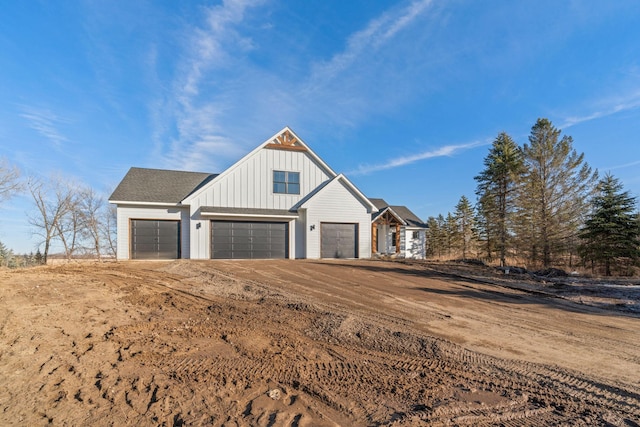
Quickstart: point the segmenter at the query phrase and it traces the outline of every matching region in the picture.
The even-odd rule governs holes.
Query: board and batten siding
[[[263,148],[234,166],[225,174],[216,179],[188,200],[192,211],[191,232],[191,258],[208,259],[210,255],[210,220],[197,217],[198,210],[203,206],[261,209],[289,210],[320,185],[333,177],[332,173],[317,162],[307,152],[280,150]],[[273,170],[300,172],[300,194],[294,195],[273,193]],[[291,244],[290,257],[306,258],[304,247],[298,248],[299,243],[304,241],[304,218],[301,224],[297,221],[291,224],[290,231]]]
[[[181,258],[190,258],[189,227],[189,208],[167,207],[135,206],[121,205],[117,205],[117,260],[130,260],[131,230],[130,220],[134,219],[143,220],[177,220],[181,221]]]
[[[334,177],[305,152],[269,149],[263,148],[239,164],[235,165],[229,173],[215,180],[190,201],[193,212],[202,206],[288,210],[321,184]],[[278,194],[273,193],[273,170],[300,172],[300,195]]]
[[[338,180],[334,180],[307,202],[305,203],[306,211],[306,258],[317,259],[321,257],[320,237],[321,223],[358,223],[358,258],[371,258],[371,215],[366,206],[360,202],[360,199]],[[311,226],[314,226],[314,230],[310,230]]]

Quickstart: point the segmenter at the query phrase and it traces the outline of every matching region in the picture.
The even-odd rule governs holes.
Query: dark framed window
[[[273,192],[283,194],[300,194],[300,172],[279,171],[273,170]]]

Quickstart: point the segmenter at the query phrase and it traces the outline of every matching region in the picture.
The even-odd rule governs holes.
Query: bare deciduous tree
[[[0,202],[9,198],[22,189],[22,184],[20,180],[20,172],[16,167],[9,164],[6,159],[0,159]]]
[[[102,239],[106,253],[115,257],[117,253],[117,240],[116,242],[117,231],[116,227],[117,223],[117,210],[115,206],[107,204],[105,204],[102,210],[102,214],[100,224]]]
[[[90,187],[87,187],[78,194],[78,206],[80,213],[82,227],[81,232],[83,237],[87,242],[87,249],[93,252],[100,260],[104,249],[102,241],[103,235],[101,228],[102,226],[102,213],[105,207],[104,199],[100,196]]]
[[[37,212],[29,216],[29,222],[34,228],[36,234],[42,237],[44,246],[43,258],[43,262],[46,263],[51,245],[54,239],[60,237],[61,230],[63,230],[62,221],[72,208],[74,198],[72,189],[59,178],[54,178],[46,182],[39,178],[30,178],[27,185],[30,193],[35,203]]]

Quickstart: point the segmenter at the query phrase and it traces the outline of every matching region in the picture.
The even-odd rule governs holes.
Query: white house
[[[376,206],[355,187],[344,175],[336,173],[321,159],[289,128],[284,128],[222,173],[216,174],[136,168],[131,168],[108,200],[117,206],[118,259],[168,259],[183,258],[200,259],[223,258],[369,258],[372,253],[372,214],[377,211]]]
[[[374,253],[380,255],[388,255],[402,258],[425,259],[426,231],[428,226],[405,206],[390,206],[384,199],[369,199],[376,206],[377,212],[372,213],[372,248]]]

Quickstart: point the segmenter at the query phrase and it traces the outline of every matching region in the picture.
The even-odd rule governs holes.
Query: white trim
[[[376,222],[379,217],[385,213],[385,211],[390,211],[393,215],[395,217],[400,221],[402,226],[408,227],[406,221],[391,208],[392,207],[387,206],[381,211],[379,211],[379,215],[374,219],[372,220],[372,224]]]
[[[318,155],[313,152],[301,138],[287,126],[265,141],[257,147],[214,178],[205,185],[196,191],[190,194],[185,199],[181,200],[183,204],[188,204],[188,202],[198,196],[217,181],[223,178],[231,173],[244,162],[273,141],[278,136],[284,132],[289,131],[306,150],[306,152],[328,172],[328,175],[333,175],[335,178],[337,175]]]
[[[241,217],[250,219],[253,218],[271,218],[284,219],[295,220],[299,216],[285,215],[279,215],[257,214],[235,213],[227,213],[205,212],[200,212],[200,215],[204,217],[232,217],[236,218]]]
[[[147,202],[125,201],[109,200],[110,204],[122,205],[143,206],[151,206],[174,207],[188,207],[189,205],[178,203],[173,203],[151,202]]]

